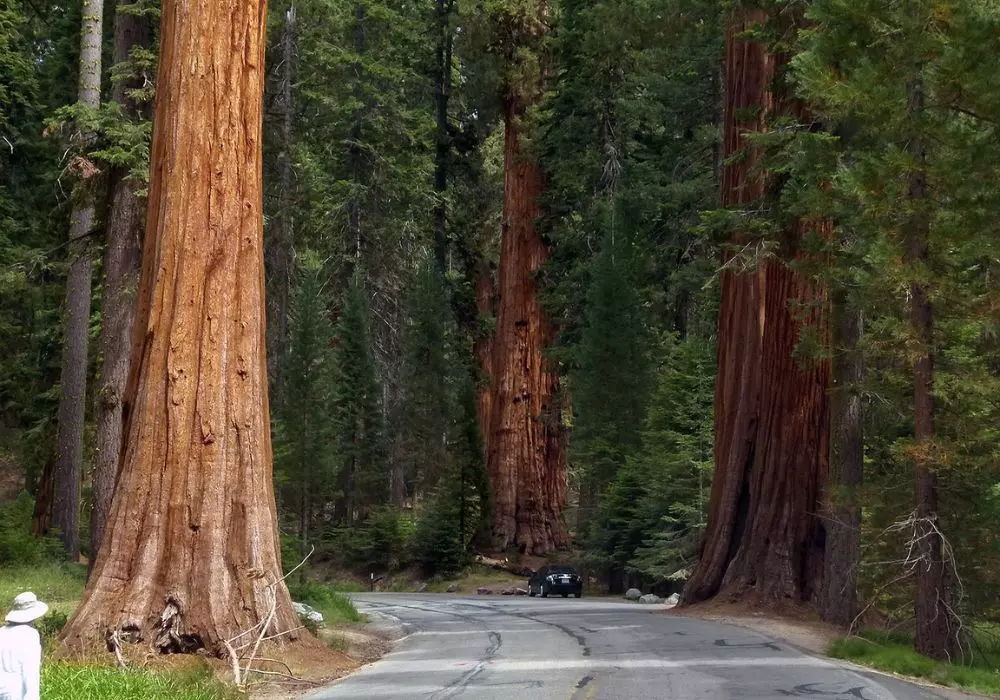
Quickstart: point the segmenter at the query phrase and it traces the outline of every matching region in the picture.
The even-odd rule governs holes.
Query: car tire
[[[529,598],[530,597],[535,597],[537,594],[534,588],[529,584],[528,591]]]
[[[574,597],[578,599],[582,597],[582,592],[576,592],[578,593],[574,593]]]
[[[540,590],[540,594],[542,598],[547,598],[548,596],[548,591],[544,583],[543,583]]]
[[[567,593],[563,593],[561,594],[564,599],[567,598],[568,598],[569,594]]]

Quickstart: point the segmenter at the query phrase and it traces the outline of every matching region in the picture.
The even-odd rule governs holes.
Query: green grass
[[[362,622],[364,619],[347,596],[327,585],[309,581],[297,583],[289,583],[289,590],[293,601],[304,603],[312,607],[322,614],[324,618],[324,623],[327,627],[343,623]]]
[[[888,672],[925,679],[938,684],[987,694],[1000,695],[1000,647],[995,636],[984,628],[977,628],[972,635],[973,654],[966,664],[940,662],[914,652],[912,637],[904,633],[863,630],[859,636],[840,639],[833,642],[828,652],[830,656],[855,662]]]
[[[44,664],[42,678],[42,695],[48,700],[175,700],[235,700],[246,697],[235,689],[213,678],[207,666],[202,670],[152,673],[146,670],[136,669],[121,670],[113,668],[62,662]]]
[[[78,564],[53,562],[40,564],[9,567],[0,567],[0,610],[5,613],[14,597],[23,591],[32,591],[43,601],[47,603],[54,613],[71,614],[83,593],[86,581],[86,567]]]

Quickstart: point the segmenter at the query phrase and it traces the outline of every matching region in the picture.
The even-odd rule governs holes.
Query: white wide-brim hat
[[[7,623],[21,624],[30,622],[42,617],[48,612],[48,605],[43,602],[38,600],[34,593],[30,592],[25,592],[20,594],[14,599],[12,607],[5,617]]]

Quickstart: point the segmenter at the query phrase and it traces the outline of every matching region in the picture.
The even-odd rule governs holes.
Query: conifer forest
[[[288,588],[335,575],[369,583],[401,575],[445,581],[485,557],[529,570],[549,561],[573,564],[594,591],[619,596],[632,587],[680,596],[681,608],[717,601],[805,612],[848,631],[874,625],[905,630],[916,653],[950,661],[976,653],[977,630],[1000,627],[1000,7],[995,0],[76,0],[0,0],[0,569],[37,556],[86,564],[87,588],[59,637],[69,649],[107,638],[147,640],[165,652],[224,651],[239,630],[264,628],[292,643],[303,636]]]

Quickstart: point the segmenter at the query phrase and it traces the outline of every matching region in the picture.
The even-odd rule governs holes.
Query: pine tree
[[[637,575],[650,582],[661,582],[694,564],[706,521],[712,466],[712,429],[710,408],[713,395],[713,367],[711,347],[700,339],[679,340],[668,334],[661,343],[655,389],[642,424],[642,451],[627,459],[615,476],[600,504],[595,531],[589,545],[590,558],[606,565],[613,589],[624,574]]]
[[[336,517],[341,523],[352,525],[364,520],[373,510],[387,502],[389,483],[382,404],[382,389],[378,383],[371,345],[367,297],[361,271],[357,269],[347,289],[335,336],[335,367],[334,390],[336,451],[340,459],[337,484],[340,496]]]
[[[451,312],[440,275],[433,259],[425,259],[415,273],[407,306],[407,324],[404,340],[405,355],[402,378],[403,400],[400,423],[406,493],[409,497],[434,489],[449,461],[449,440],[452,424],[455,418],[453,388],[456,342],[454,324],[451,320]]]
[[[321,515],[335,499],[338,469],[341,464],[336,437],[336,423],[330,419],[337,412],[334,402],[336,375],[333,341],[335,330],[329,316],[329,295],[321,261],[309,250],[298,254],[297,284],[290,303],[288,347],[282,362],[281,373],[284,378],[275,413],[275,477],[280,486],[279,493],[283,514],[294,516],[302,558],[308,554],[310,545],[324,524]]]
[[[585,311],[586,322],[578,351],[579,367],[572,382],[575,419],[571,449],[580,471],[580,507],[578,521],[578,537],[584,534],[603,490],[614,478],[617,469],[638,451],[649,382],[645,335],[640,302],[633,283],[633,253],[631,243],[611,230],[605,236],[601,252],[595,260]]]
[[[828,178],[819,197],[815,186],[801,204],[815,209],[818,202],[831,199],[843,226],[857,236],[857,247],[874,273],[860,280],[861,297],[870,307],[868,364],[875,367],[879,393],[891,396],[894,407],[908,417],[909,428],[892,419],[878,423],[881,435],[870,437],[868,448],[894,467],[877,470],[873,478],[900,480],[898,469],[911,469],[914,505],[906,508],[893,499],[895,531],[906,531],[908,541],[894,543],[907,551],[908,572],[915,577],[916,650],[937,658],[953,658],[961,643],[956,615],[963,608],[952,587],[961,559],[953,553],[961,535],[950,530],[953,517],[944,505],[951,487],[964,492],[978,479],[992,480],[969,447],[980,442],[989,411],[977,394],[996,380],[985,364],[981,305],[989,293],[966,272],[980,268],[996,246],[985,222],[998,200],[995,178],[986,174],[997,156],[994,127],[998,106],[996,90],[981,81],[983,67],[993,58],[982,39],[997,26],[995,13],[976,0],[898,4],[854,1],[813,3],[808,16],[815,29],[807,33],[804,49],[794,61],[799,91],[813,102],[819,116],[832,123],[849,125],[851,136],[833,144],[834,160],[818,170]],[[815,143],[807,142],[792,173],[817,170]],[[879,504],[877,519],[887,516],[887,504]]]

